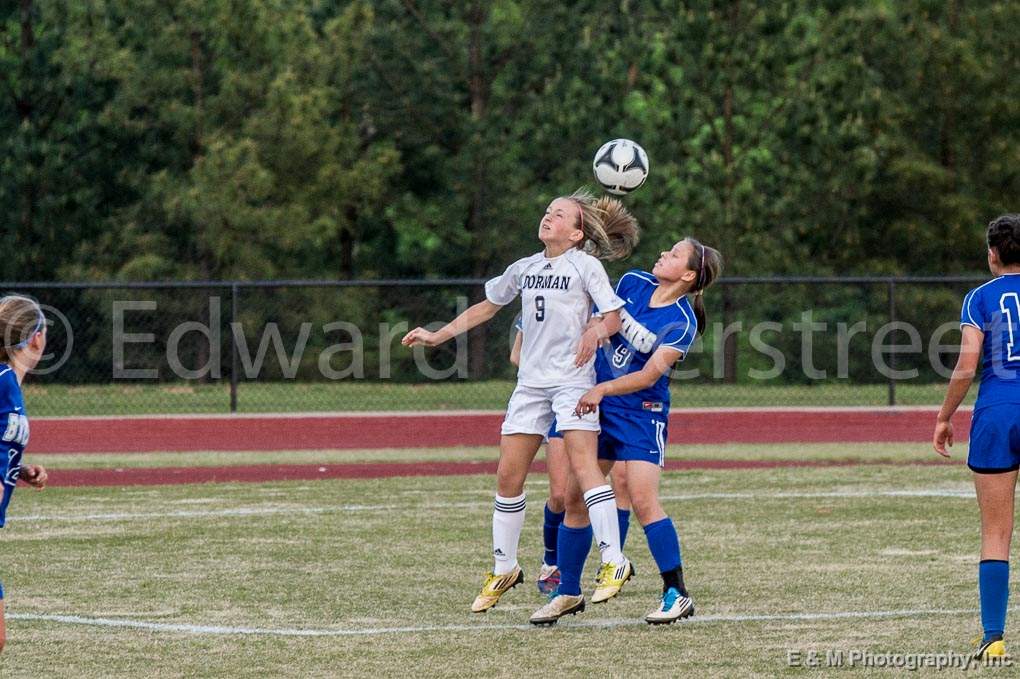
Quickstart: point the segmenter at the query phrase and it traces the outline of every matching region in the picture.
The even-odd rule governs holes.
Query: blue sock
[[[620,545],[621,552],[624,547],[629,526],[630,516],[630,510],[628,510],[617,508],[618,519],[619,523]]]
[[[558,532],[558,543],[559,567],[561,578],[558,588],[559,593],[576,596],[581,594],[581,587],[580,583],[584,565],[591,547],[593,536],[593,532],[590,525],[583,528],[572,528],[565,525],[561,525]]]
[[[1002,560],[981,560],[979,566],[979,587],[982,624],[984,631],[984,641],[990,641],[994,636],[1003,636],[1007,609],[1009,573],[1009,562]]]
[[[644,526],[649,548],[656,563],[661,573],[674,570],[682,565],[680,547],[677,533],[671,520],[668,516],[660,520]]]
[[[545,550],[544,563],[551,566],[557,564],[557,550],[558,532],[566,511],[557,513],[551,511],[547,503],[544,510],[544,521],[543,530]]]

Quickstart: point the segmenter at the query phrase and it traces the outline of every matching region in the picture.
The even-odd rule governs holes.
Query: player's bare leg
[[[524,521],[525,507],[524,484],[531,464],[542,442],[542,436],[533,434],[511,434],[501,436],[500,455],[497,471],[497,493],[492,523],[494,566],[493,571],[487,574],[481,591],[472,604],[472,612],[483,612],[496,605],[502,595],[525,580],[517,560],[517,550]]]

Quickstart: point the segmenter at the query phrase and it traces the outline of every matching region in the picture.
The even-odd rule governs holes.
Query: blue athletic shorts
[[[551,426],[549,431],[546,436],[546,440],[554,438],[563,438],[563,433],[557,430],[557,423],[556,419],[554,419]]]
[[[598,441],[598,459],[619,461],[640,460],[663,466],[668,433],[667,428],[668,418],[667,414],[641,410],[630,410],[602,407],[600,413],[601,432]]]
[[[1000,473],[1020,469],[1020,407],[1016,404],[1001,404],[981,408],[974,411],[971,425],[968,464],[971,470],[977,473]]]

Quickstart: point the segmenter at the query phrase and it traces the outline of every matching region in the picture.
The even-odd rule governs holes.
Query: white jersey
[[[525,386],[542,388],[558,386],[593,386],[595,382],[594,360],[579,368],[574,365],[578,342],[591,315],[593,302],[601,314],[621,308],[625,302],[615,294],[602,263],[596,258],[574,247],[556,258],[547,258],[542,252],[522,259],[510,265],[503,274],[488,281],[485,286],[487,300],[502,307],[513,301],[519,293],[522,298],[523,341],[517,382]]]

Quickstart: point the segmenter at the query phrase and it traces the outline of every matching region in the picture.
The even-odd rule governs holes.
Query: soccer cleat
[[[645,621],[651,625],[670,624],[680,619],[689,617],[694,614],[694,607],[693,602],[689,595],[681,595],[676,588],[670,587],[663,594],[658,607],[645,616]]]
[[[1004,642],[1001,637],[997,637],[990,640],[982,642],[973,656],[975,660],[988,660],[994,658],[1002,658],[1006,656],[1006,650]]]
[[[474,601],[471,610],[476,613],[484,612],[496,605],[502,595],[524,581],[524,575],[519,566],[515,566],[514,570],[506,574],[496,575],[491,572],[487,574],[485,582],[481,591]]]
[[[559,568],[555,565],[548,565],[543,563],[541,567],[537,581],[537,587],[539,592],[544,595],[549,596],[553,594],[558,586],[561,578]]]
[[[596,581],[596,586],[591,599],[593,604],[605,602],[619,593],[623,586],[635,573],[632,563],[626,559],[622,565],[616,565],[612,563],[603,563]]]
[[[550,601],[535,612],[528,620],[535,625],[554,625],[559,618],[568,615],[574,615],[585,610],[585,602],[583,594],[575,596],[570,595],[556,594]]]

